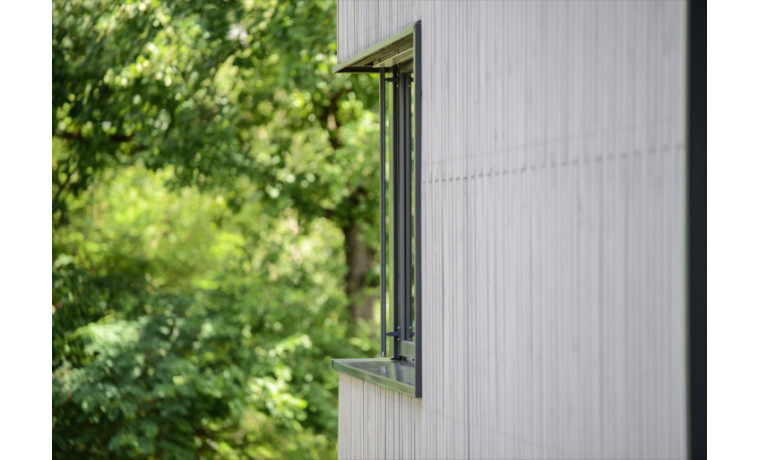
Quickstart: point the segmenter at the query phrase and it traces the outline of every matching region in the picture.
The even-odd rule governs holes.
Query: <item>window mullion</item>
[[[400,207],[403,202],[401,190],[400,151],[400,128],[398,123],[400,115],[399,74],[398,67],[393,67],[392,113],[393,149],[391,167],[393,199],[392,204],[393,208],[392,239],[392,247],[393,257],[391,270],[393,281],[393,307],[394,337],[394,358],[400,358],[402,334],[403,328],[402,320],[403,312],[401,299],[403,295],[403,256],[400,251],[402,247],[400,243],[403,214]]]
[[[403,175],[403,185],[402,207],[404,215],[403,224],[403,238],[404,252],[403,256],[404,272],[404,300],[402,306],[404,323],[402,339],[406,341],[411,340],[411,307],[412,303],[411,288],[412,265],[411,260],[412,255],[411,248],[412,233],[411,182],[411,111],[410,88],[410,76],[407,72],[400,77],[400,91],[402,95],[400,110],[402,114],[401,122],[403,127],[401,132]]]
[[[398,95],[398,109],[397,130],[399,178],[398,189],[399,193],[398,202],[399,211],[398,232],[399,241],[398,245],[399,255],[398,263],[399,273],[399,280],[398,299],[400,342],[407,339],[407,309],[408,279],[407,242],[408,215],[407,208],[408,204],[407,195],[407,178],[408,174],[406,148],[406,122],[405,118],[406,112],[406,104],[403,74],[397,71],[396,87]]]
[[[380,69],[380,179],[381,187],[380,194],[381,207],[380,218],[381,244],[381,337],[381,356],[384,357],[387,355],[386,347],[387,343],[387,338],[386,334],[387,330],[386,319],[387,319],[386,286],[387,269],[386,262],[386,252],[387,248],[386,231],[387,220],[386,215],[386,125],[386,90],[385,69]]]

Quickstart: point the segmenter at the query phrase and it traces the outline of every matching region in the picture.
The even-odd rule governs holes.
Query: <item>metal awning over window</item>
[[[345,60],[334,67],[333,73],[375,73],[379,72],[381,68],[389,68],[397,64],[412,60],[414,56],[414,36],[415,26],[413,25],[389,38],[366,50]]]

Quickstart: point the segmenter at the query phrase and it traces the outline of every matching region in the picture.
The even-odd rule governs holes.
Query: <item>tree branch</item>
[[[343,145],[337,134],[337,133],[341,125],[338,121],[337,113],[338,109],[338,104],[348,91],[348,89],[344,87],[332,97],[322,113],[320,119],[321,123],[327,128],[329,135],[329,142],[335,151]]]
[[[56,137],[63,139],[81,141],[94,139],[91,137],[87,137],[75,132],[63,132],[59,133],[53,132],[51,136]],[[133,141],[134,135],[114,134],[108,136],[108,140],[112,142],[128,142]]]
[[[53,210],[57,209],[60,198],[63,191],[69,184],[73,176],[78,170],[79,166],[78,163],[72,170],[70,167],[70,163],[71,157],[66,159],[66,177],[63,183],[59,185],[59,187],[54,197],[52,202],[52,206]]]

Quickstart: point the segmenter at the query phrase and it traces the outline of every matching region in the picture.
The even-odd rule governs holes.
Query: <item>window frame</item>
[[[422,232],[421,215],[422,117],[421,24],[418,22],[386,40],[340,63],[333,69],[333,73],[380,73],[380,83],[381,231],[381,356],[386,357],[388,336],[393,340],[390,360],[333,360],[333,369],[418,397],[422,396],[422,274],[421,251]],[[390,170],[390,178],[386,178],[386,138],[385,119],[386,85],[392,83]],[[390,261],[386,260],[387,223],[386,182],[390,183],[391,197],[391,230]],[[387,332],[387,278],[389,273],[391,278],[391,292],[392,330]],[[383,384],[383,380],[392,380],[386,375],[392,363],[398,371],[396,381]],[[412,367],[414,373],[413,382],[409,373]],[[389,69],[392,76],[386,79]],[[370,368],[384,370],[374,372]]]
[[[387,276],[391,277],[390,304],[393,321],[391,331],[387,332],[385,327],[386,309],[381,309],[381,357],[386,355],[386,341],[382,337],[390,337],[392,341],[392,358],[416,361],[416,334],[412,319],[416,309],[415,287],[416,283],[412,276],[418,264],[413,259],[412,242],[416,249],[418,237],[415,231],[418,227],[411,222],[416,218],[416,209],[413,192],[419,189],[416,178],[416,164],[413,160],[414,151],[412,145],[413,100],[412,96],[413,68],[408,60],[390,67],[391,78],[385,77],[386,69],[380,69],[381,127],[385,127],[385,114],[386,82],[391,84],[391,150],[388,164],[391,213],[388,217],[385,212],[387,200],[386,178],[381,177],[381,220],[382,230],[390,229],[390,239],[386,236],[385,231],[381,231],[381,255],[386,256],[386,245],[390,242],[390,261],[386,263],[381,262],[381,305],[387,306]],[[381,129],[381,171],[385,173],[386,163],[385,132]],[[411,177],[414,168],[415,178]]]

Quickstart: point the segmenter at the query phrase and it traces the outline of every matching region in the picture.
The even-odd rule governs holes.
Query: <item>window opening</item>
[[[383,162],[382,190],[387,191],[381,211],[390,210],[385,216],[381,233],[385,246],[384,255],[388,263],[383,265],[385,280],[383,292],[388,296],[380,301],[385,302],[386,308],[383,312],[382,323],[386,323],[386,311],[391,313],[391,329],[382,340],[382,355],[386,355],[386,337],[392,338],[392,358],[416,361],[415,270],[416,266],[415,183],[414,120],[414,80],[413,63],[409,61],[381,70],[381,97],[382,127],[381,158]],[[386,105],[386,98],[391,103]]]
[[[421,77],[421,26],[418,22],[394,36],[338,64],[334,69],[335,73],[380,73],[380,154],[381,290],[381,355],[392,359],[368,360],[333,360],[333,367],[376,383],[421,397],[422,320],[421,301],[421,191],[420,187],[421,179],[421,93],[420,84],[414,82]]]

